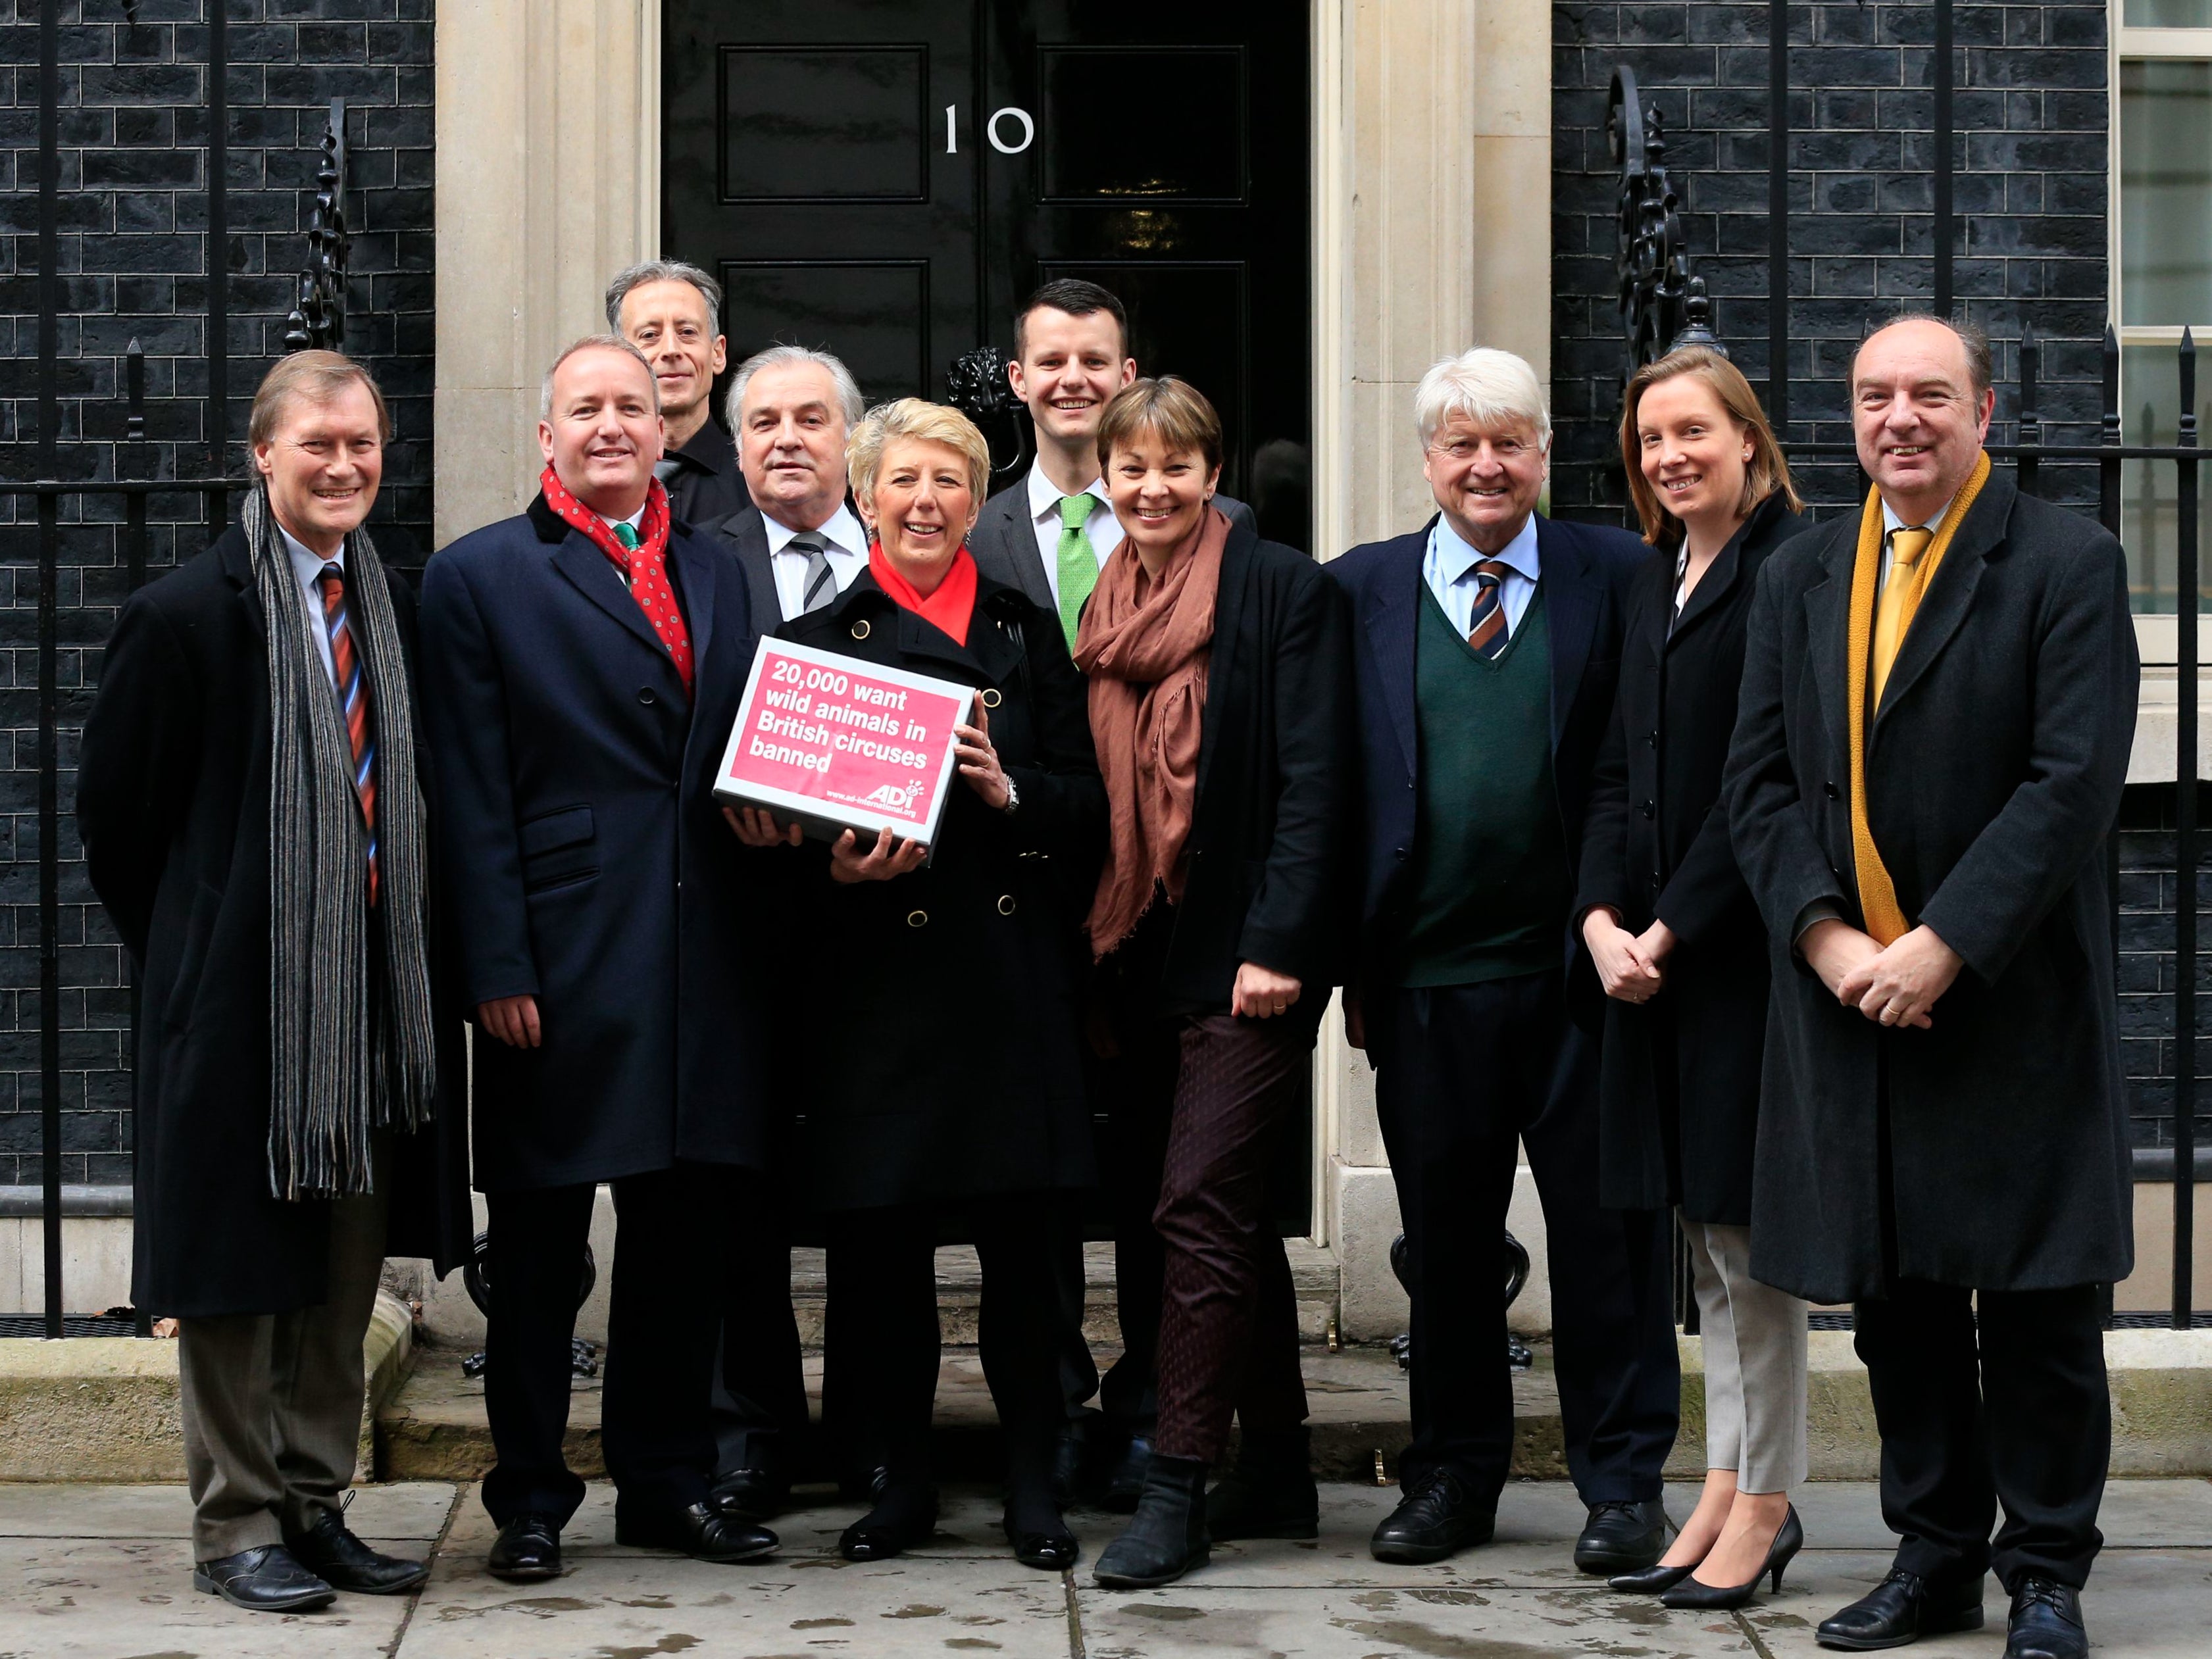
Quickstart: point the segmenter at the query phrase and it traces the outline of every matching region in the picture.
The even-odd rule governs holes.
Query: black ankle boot
[[[1310,1431],[1303,1425],[1291,1431],[1243,1431],[1234,1465],[1206,1499],[1206,1530],[1212,1541],[1243,1539],[1313,1539],[1318,1536],[1318,1493],[1310,1468]]]
[[[1170,1583],[1207,1561],[1210,1553],[1206,1515],[1205,1482],[1207,1466],[1196,1462],[1153,1453],[1134,1513],[1127,1528],[1103,1551],[1094,1571],[1097,1583],[1111,1588],[1146,1588]]]

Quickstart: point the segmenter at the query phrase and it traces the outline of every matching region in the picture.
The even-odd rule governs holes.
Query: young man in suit
[[[675,517],[696,527],[707,527],[746,505],[748,490],[736,465],[732,440],[712,418],[712,384],[726,365],[727,344],[720,330],[720,285],[703,270],[682,261],[651,260],[630,267],[616,276],[605,292],[605,308],[609,327],[641,350],[654,370],[666,433],[665,453],[654,471],[667,490]]]
[[[136,963],[147,1060],[135,1077],[135,1304],[179,1318],[178,1358],[197,1587],[249,1609],[295,1613],[330,1604],[336,1591],[404,1595],[428,1579],[427,1565],[374,1553],[343,1524],[363,1403],[362,1347],[386,1254],[431,1256],[442,1273],[463,1257],[470,1234],[461,1030],[443,1002],[412,592],[384,566],[363,526],[377,493],[390,425],[383,398],[364,369],[332,351],[302,351],[278,361],[254,398],[248,434],[257,477],[239,526],[123,605],[82,740],[76,803],[89,878]],[[375,1053],[387,1066],[347,1065]]]
[[[1832,520],[1777,552],[1759,574],[1728,786],[1733,843],[1771,936],[1775,995],[1753,1191],[1751,1267],[1759,1279],[1820,1303],[1850,1300],[1881,1435],[1883,1516],[1902,1538],[1887,1580],[1817,1627],[1822,1645],[1869,1650],[1983,1624],[1984,1578],[1992,1566],[2011,1599],[2007,1659],[2080,1659],[2088,1650],[2078,1597],[2101,1540],[2095,1522],[2110,1449],[2110,1412],[2098,1287],[2127,1277],[2132,1262],[2129,1114],[2121,1073],[2103,842],[2119,808],[2136,715],[2139,672],[2121,547],[2096,524],[2020,493],[1983,448],[1993,406],[1988,343],[1977,331],[1914,314],[1871,333],[1850,370],[1856,447],[1873,485],[1862,514]]]
[[[726,1563],[769,1553],[776,1537],[710,1498],[716,1456],[708,1406],[726,1229],[763,1202],[745,1176],[769,1163],[772,956],[750,872],[710,788],[749,668],[753,631],[743,578],[725,547],[675,520],[655,471],[663,437],[652,368],[627,341],[604,334],[568,347],[547,374],[539,437],[547,464],[527,512],[466,536],[434,557],[426,571],[422,611],[433,754],[449,809],[444,828],[466,1004],[474,1012],[472,1147],[489,1214],[491,1282],[485,1401],[498,1458],[483,1499],[501,1529],[488,1565],[513,1581],[550,1577],[560,1571],[559,1533],[584,1492],[562,1457],[576,1294],[598,1183],[611,1182],[618,1218],[602,1432],[617,1493],[617,1539]]]
[[[726,405],[750,503],[708,527],[742,568],[756,629],[764,634],[788,619],[829,606],[867,565],[869,538],[846,501],[845,438],[862,413],[861,395],[846,365],[830,354],[786,343],[768,348],[738,367]],[[790,1295],[788,1237],[779,1210],[770,1210],[756,1235],[736,1241],[724,1309],[720,1364],[713,1400],[718,1457],[714,1492],[722,1506],[763,1521],[783,1509],[810,1431],[800,1347]],[[798,1083],[781,1095],[790,1103]]]
[[[1650,1565],[1664,1546],[1660,1472],[1676,1431],[1678,1378],[1662,1217],[1599,1207],[1595,1039],[1602,994],[1571,928],[1575,870],[1595,763],[1614,703],[1626,583],[1650,550],[1627,532],[1552,520],[1535,512],[1547,473],[1550,423],[1535,372],[1511,353],[1479,348],[1432,366],[1418,389],[1414,412],[1437,514],[1422,532],[1354,549],[1326,568],[1352,595],[1364,792],[1365,874],[1356,986],[1346,988],[1347,1034],[1376,1066],[1377,1105],[1409,1249],[1413,1441],[1400,1465],[1404,1498],[1373,1534],[1377,1559],[1431,1563],[1489,1538],[1513,1443],[1500,1253],[1519,1147],[1525,1146],[1546,1214],[1559,1391],[1569,1468],[1590,1516],[1574,1552],[1582,1571],[1608,1574]]]

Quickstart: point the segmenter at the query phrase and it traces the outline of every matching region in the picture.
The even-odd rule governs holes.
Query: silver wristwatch
[[[1018,805],[1018,797],[1017,787],[1010,775],[1006,780],[1006,799],[1000,810],[1007,816],[1013,816]]]

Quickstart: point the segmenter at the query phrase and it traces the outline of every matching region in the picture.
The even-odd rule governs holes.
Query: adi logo
[[[863,798],[863,804],[884,808],[890,811],[908,811],[921,793],[923,784],[919,781],[904,787],[889,784],[880,786]]]

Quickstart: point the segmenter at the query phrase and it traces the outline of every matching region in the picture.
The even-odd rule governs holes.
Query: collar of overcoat
[[[669,653],[610,560],[595,543],[555,513],[540,491],[526,512],[540,542],[550,544],[553,567],[623,630],[653,655],[672,678],[676,671]],[[714,564],[689,526],[672,520],[665,556],[672,568],[696,665],[702,662],[713,632],[716,599]]]
[[[898,604],[874,580],[871,571],[863,570],[829,608],[795,621],[787,632],[801,634],[829,628],[839,637],[848,637],[853,623],[865,619],[871,627],[892,627],[902,666],[981,685],[1000,685],[1012,674],[1024,655],[1024,625],[1034,625],[1039,613],[1020,592],[980,574],[973,615],[964,645]]]
[[[1774,521],[1787,512],[1787,500],[1778,489],[1760,501],[1726,543],[1691,595],[1681,616],[1664,635],[1663,650],[1671,652],[1676,643],[1722,605],[1736,586],[1741,575],[1743,549],[1766,534]],[[1668,560],[1668,604],[1659,608],[1662,620],[1671,609],[1672,564]]]
[[[1867,734],[1869,748],[1888,719],[1929,671],[1966,619],[1989,561],[2002,554],[2017,488],[2010,472],[1993,471],[1961,523],[1903,640]],[[1848,641],[1851,591],[1856,560],[1860,518],[1856,513],[1840,516],[1821,558],[1827,579],[1807,590],[1804,598],[1810,661],[1831,739],[1840,751],[1849,748]]]

